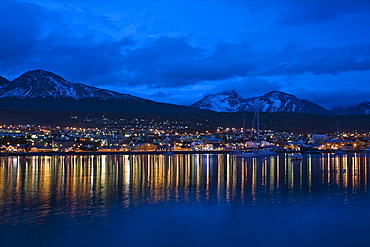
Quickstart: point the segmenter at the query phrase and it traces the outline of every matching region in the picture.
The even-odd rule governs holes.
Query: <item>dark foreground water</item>
[[[228,155],[183,155],[165,156],[161,155],[79,156],[0,157],[0,246],[213,246],[370,246],[370,205],[368,189],[369,185],[370,157],[357,154],[338,156],[326,154],[305,156],[302,162],[292,162],[287,155],[265,158],[238,158]]]

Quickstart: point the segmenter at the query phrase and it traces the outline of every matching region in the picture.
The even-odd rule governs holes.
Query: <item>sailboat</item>
[[[259,137],[260,133],[260,127],[259,112],[256,112],[255,114],[257,121],[257,149],[249,152],[239,152],[233,153],[237,156],[246,157],[257,157],[272,156],[276,154],[277,153],[273,151],[268,149],[261,148]],[[243,142],[244,144],[244,141]]]
[[[238,150],[236,152],[235,150],[232,154],[238,157],[258,157],[258,154],[256,152],[252,151],[245,152]],[[245,133],[244,133],[246,128],[245,127],[245,118],[244,116],[244,120],[243,135],[243,146],[245,142]],[[254,126],[254,118],[253,120],[253,124]],[[253,126],[251,127],[253,128]]]
[[[260,123],[259,112],[256,112],[257,124],[257,150],[255,151],[258,157],[259,156],[272,156],[276,154],[277,153],[273,151],[268,149],[261,148],[261,144],[259,139],[260,131]]]

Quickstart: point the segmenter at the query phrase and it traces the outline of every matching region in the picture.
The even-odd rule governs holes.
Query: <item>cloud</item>
[[[251,77],[239,77],[231,79],[225,81],[220,81],[214,85],[213,89],[206,92],[201,96],[203,97],[208,94],[213,93],[218,93],[223,91],[232,90],[236,91],[240,96],[244,98],[248,98],[262,95],[270,91],[281,90],[283,86],[282,87],[282,83],[272,78],[265,79],[261,78]]]
[[[294,26],[323,24],[334,21],[344,16],[356,14],[363,14],[369,11],[370,3],[367,1],[357,0],[349,1],[345,1],[328,0],[324,1],[291,1],[285,2],[284,6],[281,10],[279,23],[283,25],[290,25]]]
[[[84,2],[68,3],[38,1],[39,5],[33,3],[1,2],[2,20],[0,24],[0,69],[3,76],[19,75],[27,70],[40,68],[54,72],[73,82],[80,82],[104,88],[113,87],[125,90],[144,88],[142,93],[153,99],[165,98],[169,102],[176,97],[195,98],[206,92],[217,93],[217,90],[234,89],[244,97],[256,96],[272,90],[288,89],[292,93],[301,88],[310,91],[319,91],[320,84],[312,81],[299,81],[306,76],[311,76],[323,83],[336,83],[331,78],[340,79],[346,72],[356,72],[356,80],[351,80],[358,88],[365,83],[360,77],[370,71],[370,38],[363,21],[367,18],[370,7],[366,1],[344,2],[286,1],[265,5],[253,2],[212,3],[210,9],[207,2],[202,3],[202,9],[213,13],[206,13],[198,9],[194,13],[192,4],[186,7],[187,12],[182,13],[181,18],[176,14],[181,9],[176,1],[169,6],[165,4],[154,4],[143,7],[138,3],[130,10],[130,2],[115,1],[114,10],[111,5],[95,2],[97,8],[93,8]],[[189,16],[196,12],[195,20]],[[203,15],[208,19],[202,23]],[[223,12],[225,18],[219,19]],[[235,26],[235,20],[241,20]]]
[[[104,78],[103,83],[107,83],[109,78],[111,84],[117,83],[114,80],[121,80],[125,77],[120,73],[120,69],[122,66],[122,55],[120,51],[134,42],[128,38],[117,41],[107,41],[96,43],[90,39],[85,37],[81,38],[74,38],[70,37],[64,38],[56,34],[47,38],[44,42],[48,42],[48,47],[45,49],[40,49],[38,54],[36,55],[41,65],[46,64],[55,71],[65,74],[77,82],[87,82],[99,85],[100,80]],[[51,60],[47,62],[48,58],[55,58]]]
[[[289,42],[282,49],[275,51],[257,51],[244,42],[233,44],[224,42],[217,45],[213,51],[197,48],[189,45],[184,37],[177,38],[161,38],[144,47],[133,50],[127,54],[124,60],[126,64],[125,68],[130,75],[129,84],[134,85],[146,84],[152,87],[176,87],[208,81],[230,80],[234,78],[242,77],[296,75],[310,73],[319,75],[332,74],[349,71],[363,71],[370,70],[370,44],[359,44],[331,47],[305,47],[299,46],[293,42]]]
[[[305,73],[322,74],[335,74],[340,72],[353,71],[361,71],[370,70],[370,44],[356,44],[343,46],[329,47],[315,47],[303,48],[289,42],[284,48],[274,54],[273,53],[268,55],[270,61],[266,67],[261,72],[262,75],[297,75]]]
[[[77,82],[84,82],[98,86],[106,84],[123,84],[127,86],[146,85],[152,88],[182,87],[207,81],[213,81],[217,82],[223,80],[227,83],[233,79],[243,77],[247,78],[259,76],[296,75],[307,73],[318,74],[334,74],[346,71],[364,71],[370,69],[370,44],[359,44],[312,47],[303,46],[295,41],[288,41],[282,49],[257,49],[245,41],[233,43],[220,41],[213,47],[199,47],[190,43],[189,37],[168,37],[152,38],[137,46],[134,37],[124,37],[119,40],[108,36],[102,36],[98,31],[95,37],[93,30],[89,30],[80,34],[70,30],[58,16],[52,18],[51,12],[47,14],[44,9],[34,4],[24,3],[7,3],[0,6],[9,10],[4,12],[6,17],[12,25],[11,29],[2,22],[0,32],[2,34],[0,54],[2,58],[1,63],[1,68],[28,68],[32,69],[39,68],[50,70],[65,76]],[[55,29],[50,31],[45,25],[48,21],[52,21]],[[320,5],[320,11],[326,8]],[[17,16],[22,15],[22,22]]]
[[[344,89],[328,90],[323,88],[321,89],[315,89],[309,90],[301,89],[299,93],[296,96],[302,99],[306,99],[319,105],[329,110],[339,107],[352,107],[356,106],[362,102],[369,98],[370,90],[363,90],[356,92],[356,97],[353,97],[353,90]]]
[[[42,69],[49,70],[75,82],[83,82],[95,85],[99,85],[107,83],[116,83],[124,78],[124,74],[120,73],[120,69],[122,65],[123,56],[121,51],[134,43],[129,37],[125,37],[119,40],[111,38],[107,36],[102,39],[101,33],[93,34],[91,30],[79,34],[74,31],[70,30],[68,26],[63,23],[58,14],[44,9],[36,4],[12,2],[0,3],[0,9],[2,13],[2,20],[0,23],[0,52],[0,69],[5,72],[2,74],[13,78],[28,70],[41,68]]]
[[[6,2],[2,2],[0,5],[1,18],[0,25],[0,68],[8,70],[11,69],[22,68],[27,62],[24,61],[25,58],[31,57],[38,51],[38,37],[42,35],[43,26],[45,22],[48,22],[49,18],[46,12],[37,5],[28,3]]]
[[[153,87],[163,87],[172,86],[174,87],[186,85],[194,82],[185,77],[182,71],[189,71],[189,68],[195,67],[201,59],[203,51],[202,49],[190,46],[183,37],[174,38],[165,37],[154,40],[144,47],[134,49],[126,53],[123,59],[124,67],[131,78],[128,82],[131,85],[147,84]]]
[[[257,53],[250,47],[246,43],[232,44],[224,42],[217,45],[215,49],[211,51],[192,46],[187,42],[185,37],[164,37],[156,40],[144,47],[133,50],[127,53],[125,59],[126,68],[131,76],[130,84],[134,85],[143,84],[147,84],[153,87],[177,87],[197,83],[204,81],[213,81],[232,78],[239,76],[245,76],[251,71],[255,69],[257,60]]]
[[[174,100],[173,97],[174,96],[170,93],[168,92],[158,91],[156,92],[149,95],[148,94],[148,98],[149,98],[155,101],[164,102],[170,102]]]

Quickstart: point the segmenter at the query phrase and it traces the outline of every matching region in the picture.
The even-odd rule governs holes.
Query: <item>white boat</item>
[[[258,154],[254,152],[246,152],[236,151],[232,153],[234,155],[238,157],[258,157]]]
[[[276,152],[268,150],[260,149],[261,150],[257,150],[250,152],[235,152],[232,154],[238,157],[259,157],[272,156],[276,154]]]
[[[293,160],[302,160],[303,158],[303,156],[301,154],[297,153],[296,153],[292,155],[291,158]]]

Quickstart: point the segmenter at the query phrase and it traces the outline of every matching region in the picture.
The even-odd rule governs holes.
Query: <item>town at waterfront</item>
[[[157,126],[140,126],[140,128],[127,127],[115,128],[106,127],[96,128],[89,128],[31,125],[0,125],[0,155],[56,153],[92,153],[96,152],[105,153],[154,152],[152,153],[175,152],[228,152],[248,150],[260,148],[269,149],[276,152],[299,152],[303,153],[320,152],[366,152],[370,147],[370,132],[362,131],[326,133],[307,133],[279,132],[271,130],[262,130],[238,128],[219,127],[213,131],[192,131],[186,132],[186,128],[181,129],[161,128]]]

